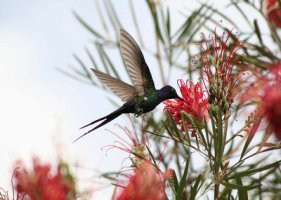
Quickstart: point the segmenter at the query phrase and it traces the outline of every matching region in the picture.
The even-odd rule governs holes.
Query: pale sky
[[[87,61],[84,50],[84,46],[90,46],[91,36],[79,23],[72,14],[73,9],[87,21],[99,30],[101,26],[98,20],[94,0],[60,0],[39,1],[33,0],[26,1],[12,0],[0,0],[0,89],[1,93],[0,100],[0,152],[1,156],[0,173],[0,187],[10,189],[11,170],[15,160],[19,159],[30,162],[33,155],[38,155],[44,161],[54,161],[57,156],[57,142],[61,145],[63,158],[70,163],[77,163],[91,170],[81,174],[83,180],[90,179],[94,174],[92,170],[97,169],[104,171],[120,170],[122,160],[127,154],[115,150],[108,152],[100,150],[102,147],[112,143],[114,139],[105,129],[122,132],[113,124],[128,125],[126,116],[120,118],[73,144],[72,141],[84,132],[78,131],[79,127],[112,111],[116,108],[108,102],[106,98],[112,95],[99,89],[76,81],[60,73],[57,68],[67,70],[69,64],[78,66],[71,54],[75,53]],[[142,14],[140,25],[144,29],[143,34],[148,37],[146,41],[150,42],[154,38],[150,36],[153,32],[149,14],[145,3],[138,1],[136,6],[138,14]],[[136,33],[132,24],[132,19],[127,19],[128,13],[128,2],[124,0],[114,4],[123,19],[124,28],[133,35]],[[187,6],[185,1],[171,1],[164,1],[171,5],[172,9],[182,11],[183,5]],[[174,19],[174,24],[180,23],[182,19],[179,14]],[[102,192],[98,197],[109,198],[111,194]],[[155,83],[157,87],[162,87],[159,78],[155,77]],[[188,5],[189,10],[197,5]],[[155,68],[150,70],[156,75]],[[172,84],[176,87],[175,77]]]

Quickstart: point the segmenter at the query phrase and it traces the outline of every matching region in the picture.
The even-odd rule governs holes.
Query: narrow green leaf
[[[135,27],[135,28],[137,31],[138,38],[140,43],[140,46],[143,47],[144,45],[141,35],[140,29],[139,26],[136,15],[135,9],[132,2],[134,1],[128,0],[132,16]]]
[[[116,77],[119,79],[120,79],[120,77],[116,69],[115,68],[115,67],[112,62],[103,48],[99,49],[101,50],[103,55],[105,59],[109,65],[115,76]]]
[[[251,128],[248,134],[248,136],[245,144],[242,151],[240,158],[240,160],[243,158],[249,146],[249,145],[251,142],[257,131],[261,121],[261,118],[260,117],[256,119],[253,120],[255,120],[254,123]]]
[[[201,180],[201,173],[196,179],[196,180],[193,186],[191,186],[190,195],[190,200],[195,200],[196,198],[196,196],[198,192],[198,187]]]
[[[110,11],[110,13],[111,13],[114,20],[116,24],[119,28],[123,26],[122,25],[117,14],[113,5],[111,1],[112,0],[106,0],[105,2],[107,5]]]
[[[239,199],[248,200],[248,194],[247,190],[243,190],[239,188],[238,189],[238,195]],[[242,186],[243,188],[243,184],[241,178],[236,178],[236,180],[237,184]]]
[[[281,160],[278,161],[267,165],[266,165],[262,167],[250,170],[246,170],[246,171],[239,172],[229,177],[229,179],[235,179],[239,177],[251,176],[253,174],[267,170],[271,168],[278,167],[280,166],[281,162]]]
[[[84,77],[83,75],[83,79],[79,78],[65,70],[58,68],[55,69],[57,70],[61,73],[77,81],[87,84],[89,84],[89,80],[87,78],[87,82]],[[93,81],[92,84],[96,85]]]
[[[185,37],[190,31],[192,27],[193,23],[192,23],[195,19],[201,12],[204,7],[205,6],[201,6],[200,8],[196,10],[187,18],[185,22],[178,30],[174,35],[174,36],[178,35],[177,39],[175,40],[178,41],[179,41],[183,39],[183,37]]]
[[[172,124],[171,129],[173,131],[174,131],[179,139],[180,142],[182,142],[182,138],[179,131],[176,123],[172,117],[170,113],[168,114],[169,120]]]
[[[92,64],[94,69],[99,70],[99,69],[96,62],[95,61],[94,57],[93,57],[88,48],[85,48],[86,53],[88,56]]]
[[[189,165],[189,158],[187,158],[185,167],[184,172],[181,178],[180,182],[176,195],[176,200],[182,200],[186,189],[186,183],[188,171]]]
[[[155,6],[153,1],[149,0],[146,0],[148,6],[153,19],[155,30],[157,34],[158,38],[160,38],[161,42],[164,43],[164,40],[160,30],[160,27],[158,17],[156,6]]]
[[[174,191],[178,191],[179,185],[178,180],[176,175],[174,176],[173,176],[174,190]]]
[[[252,28],[252,25],[250,20],[249,19],[248,13],[247,15],[243,10],[238,4],[237,2],[233,1],[232,1],[231,5],[233,5],[241,14],[244,19],[251,28]]]
[[[255,18],[254,23],[255,32],[258,38],[259,42],[263,45],[263,42],[260,30],[257,20]]]
[[[75,54],[73,55],[75,59],[79,64],[80,66],[83,70],[84,74],[88,79],[92,81],[92,76],[89,71],[88,69],[81,59]]]
[[[220,182],[221,184],[232,189],[237,189],[242,191],[243,189],[243,191],[247,190],[251,190],[259,187],[260,184],[254,185],[247,185],[249,186],[242,185],[231,183],[225,182],[224,181]]]
[[[109,33],[109,29],[108,28],[104,17],[101,10],[99,3],[98,2],[100,1],[96,1],[96,6],[97,12],[99,16],[100,20],[105,31],[105,32]]]
[[[102,39],[103,39],[102,35],[100,34],[96,31],[82,19],[74,10],[73,13],[76,19],[89,31],[94,35],[99,38]]]
[[[168,7],[167,8],[167,12],[166,27],[167,30],[169,41],[171,37],[171,30],[170,15],[170,11]]]
[[[148,146],[146,144],[146,148],[148,151],[151,159],[152,159],[154,166],[157,166],[157,164],[153,154]]]
[[[109,0],[104,0],[103,2],[104,4],[108,19],[109,19],[109,23],[110,22],[112,27],[114,28],[116,36],[117,36],[119,32],[119,28],[121,27],[119,23],[118,25],[118,20],[115,19],[117,18],[115,18],[113,13],[112,8],[110,5],[111,1],[110,3]]]
[[[100,59],[102,62],[103,66],[105,69],[107,74],[109,75],[111,74],[108,68],[106,58],[105,60],[103,48],[101,44],[97,42],[95,43],[96,47],[96,48],[98,52]]]

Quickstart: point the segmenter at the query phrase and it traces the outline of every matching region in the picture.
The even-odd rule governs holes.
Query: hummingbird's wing
[[[133,99],[136,95],[137,93],[136,88],[120,80],[110,76],[104,73],[94,69],[91,69],[98,78],[115,94],[124,102],[126,102]]]
[[[131,77],[133,84],[135,87],[138,94],[138,95],[143,96],[147,94],[149,90],[155,90],[155,88],[153,80],[149,69],[146,63],[143,55],[139,47],[135,41],[129,33],[127,33],[124,29],[120,29],[120,46],[122,55],[130,77]]]

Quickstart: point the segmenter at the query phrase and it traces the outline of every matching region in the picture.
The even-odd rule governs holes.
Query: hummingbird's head
[[[177,98],[183,101],[185,100],[178,96],[178,95],[176,91],[172,86],[168,85],[167,85],[165,86],[164,87],[160,89],[160,92],[163,94],[160,96],[163,96],[163,100],[172,99]]]

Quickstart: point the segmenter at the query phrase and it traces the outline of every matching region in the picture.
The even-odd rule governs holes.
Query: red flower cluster
[[[117,200],[165,200],[167,199],[165,191],[165,180],[171,176],[171,173],[168,172],[163,174],[153,166],[153,164],[148,160],[142,160],[142,163],[136,167],[135,167],[134,171],[134,175],[130,177],[128,185],[126,186],[122,192],[116,199]]]
[[[268,18],[270,22],[271,22],[277,27],[281,28],[281,5],[279,5],[279,1],[277,0],[265,0],[264,3],[263,8],[264,6],[264,12],[265,14]]]
[[[179,81],[178,79],[178,85],[180,89],[180,91],[185,102],[182,101],[178,99],[172,100],[167,100],[163,103],[166,105],[164,109],[165,114],[170,113],[175,121],[180,125],[180,130],[183,130],[182,113],[183,111],[189,114],[197,123],[197,124],[202,125],[203,123],[203,119],[208,120],[208,110],[209,106],[208,102],[208,98],[203,95],[205,95],[201,85],[198,82],[195,86],[191,81],[188,81],[184,82],[181,78]],[[186,123],[187,127],[191,129],[192,127],[191,123],[188,121],[184,122]]]
[[[74,188],[74,183],[72,177],[67,170],[64,165],[59,165],[56,174],[51,174],[51,168],[50,164],[41,164],[38,158],[34,158],[33,163],[33,171],[31,172],[27,171],[26,167],[20,162],[17,163],[17,166],[20,166],[19,169],[16,169],[15,176],[15,183],[17,192],[24,197],[26,195],[30,197],[31,200],[63,200],[71,198],[74,198],[75,192]]]
[[[209,36],[209,40],[202,32],[202,36],[204,41],[201,45],[201,51],[200,55],[197,55],[196,59],[200,61],[200,66],[201,64],[203,74],[201,76],[204,85],[208,85],[209,101],[212,104],[218,105],[222,105],[224,114],[227,113],[233,102],[236,95],[237,95],[239,88],[237,83],[240,73],[237,73],[235,67],[240,62],[240,58],[244,54],[238,54],[239,50],[243,47],[243,43],[238,40],[231,44],[229,40],[231,39],[231,35],[235,34],[235,29],[228,31],[223,31],[223,32],[220,38],[217,33],[217,26],[214,31],[214,34]]]

